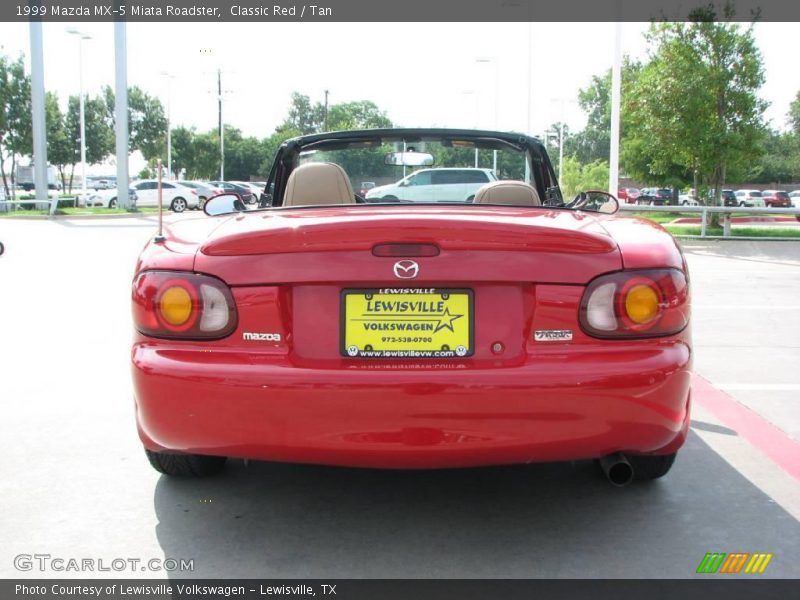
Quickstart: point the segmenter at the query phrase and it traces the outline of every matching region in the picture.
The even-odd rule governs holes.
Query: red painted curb
[[[800,480],[800,443],[756,413],[746,407],[724,392],[716,388],[701,376],[694,374],[692,399],[719,418],[727,426],[736,431],[738,435],[762,452],[781,468],[796,479]]]

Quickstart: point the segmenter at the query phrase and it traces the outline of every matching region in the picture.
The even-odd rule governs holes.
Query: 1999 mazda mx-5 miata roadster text
[[[135,335],[132,356],[137,428],[153,467],[169,475],[205,475],[221,470],[227,457],[382,468],[436,468],[597,458],[614,484],[665,475],[688,434],[691,355],[688,272],[679,246],[663,228],[646,220],[616,216],[617,200],[603,192],[586,191],[565,202],[542,143],[520,134],[446,129],[396,129],[322,133],[288,140],[279,148],[259,208],[247,207],[236,194],[223,194],[207,201],[204,216],[177,221],[143,248],[131,287]],[[364,195],[354,194],[352,182],[376,182]]]

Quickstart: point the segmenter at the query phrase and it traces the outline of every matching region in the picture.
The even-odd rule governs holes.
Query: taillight
[[[689,322],[689,286],[684,272],[676,269],[658,269],[656,270],[626,271],[600,276],[589,283],[581,301],[580,312],[580,323],[583,330],[590,336],[602,338],[642,338],[672,335],[684,329]]]
[[[237,319],[236,306],[229,288],[225,283],[214,277],[199,274],[164,271],[147,271],[138,275],[133,283],[132,298],[134,325],[139,332],[152,337],[182,339],[218,339],[226,336],[235,330]]]

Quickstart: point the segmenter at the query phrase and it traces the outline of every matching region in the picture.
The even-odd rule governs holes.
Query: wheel
[[[187,206],[186,200],[180,197],[173,199],[171,206],[171,210],[177,213],[181,213],[186,210]]]
[[[116,198],[112,198],[109,200],[108,207],[109,209],[113,209],[117,208],[117,200]]]
[[[739,201],[739,205],[740,207],[744,207],[746,206],[745,202],[741,201],[740,203]]]
[[[4,252],[4,246],[1,241],[0,244],[0,254],[1,256]]]
[[[226,457],[196,455],[190,454],[175,454],[155,452],[145,449],[148,460],[153,468],[160,473],[172,476],[203,477],[218,473],[224,468]]]
[[[627,455],[626,457],[633,468],[635,480],[650,480],[659,478],[667,474],[675,461],[677,453],[663,455],[652,455],[648,456],[642,455]]]
[[[203,196],[200,196],[199,199],[198,206],[198,210],[203,210],[205,204],[207,200],[207,198]]]

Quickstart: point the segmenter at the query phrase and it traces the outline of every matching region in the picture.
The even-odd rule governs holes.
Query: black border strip
[[[225,0],[4,0],[0,5],[0,21],[20,21],[35,20],[65,22],[106,22],[126,20],[132,22],[373,22],[611,22],[619,21],[642,22],[653,20],[685,21],[690,19],[693,12],[713,5],[718,15],[722,15],[729,2],[735,12],[735,20],[750,21],[754,19],[773,22],[800,21],[800,3],[795,0],[493,0],[478,2],[466,2],[459,0],[403,0],[392,2],[369,0],[320,0],[319,4],[305,4],[251,0],[232,2]],[[570,40],[564,44],[591,44],[591,40]],[[45,7],[45,15],[28,7]],[[274,8],[277,4],[282,10],[276,13]],[[369,32],[365,30],[365,40],[369,40]]]
[[[415,579],[381,579],[365,580],[343,579],[311,579],[297,580],[275,579],[187,579],[161,580],[88,579],[0,580],[0,596],[5,600],[20,598],[57,598],[61,600],[73,600],[99,597],[103,600],[208,600],[218,598],[234,598],[242,600],[263,600],[267,598],[353,600],[441,600],[446,598],[456,600],[565,600],[593,598],[607,598],[617,600],[784,600],[797,597],[798,581],[743,577],[710,575],[699,579],[676,580],[616,579],[539,579],[531,580],[509,579],[451,579],[447,580]],[[83,586],[101,586],[104,592],[100,596],[76,593],[54,595],[51,590],[54,585],[77,589]],[[216,586],[243,587],[245,593],[227,596],[206,591]],[[122,586],[153,586],[154,594],[119,593]],[[265,595],[262,590],[271,587],[295,587],[297,594]],[[45,594],[24,594],[14,590],[17,585],[45,587]],[[335,594],[324,592],[335,585]]]

